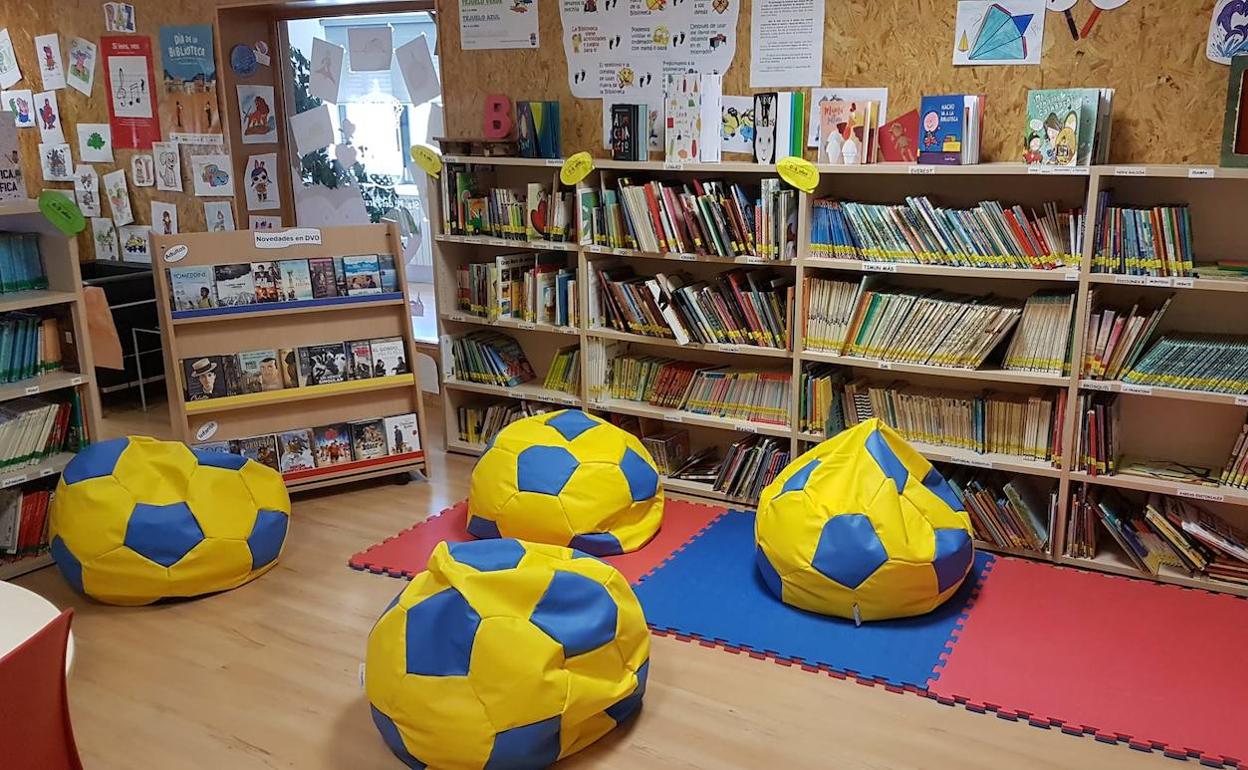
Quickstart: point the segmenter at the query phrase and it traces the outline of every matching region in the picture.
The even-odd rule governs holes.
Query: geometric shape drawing
[[[1024,35],[1034,16],[1030,14],[1012,15],[1002,5],[994,4],[987,10],[968,56],[972,60],[999,59],[1024,60],[1027,55],[1027,44]]]
[[[1046,8],[1046,0],[958,0],[953,51],[953,65],[1014,65],[1039,64],[1041,58]]]

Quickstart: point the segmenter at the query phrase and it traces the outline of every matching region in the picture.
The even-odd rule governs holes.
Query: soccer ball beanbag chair
[[[876,620],[924,614],[936,608],[954,593],[970,570],[974,554],[970,520],[952,488],[932,465],[888,426],[872,418],[826,441],[794,460],[762,493],[756,522],[757,564],[765,584],[786,603],[805,610],[859,620]]]
[[[51,553],[66,580],[78,591],[104,603],[137,606],[170,597],[190,597],[235,588],[257,577],[276,564],[287,534],[291,502],[281,476],[272,469],[236,454],[191,449],[181,443],[134,436],[93,443],[77,454],[64,469],[50,510],[49,535]]]
[[[624,577],[611,565],[568,548],[503,539],[436,545],[425,572],[418,573],[383,613],[368,636],[365,687],[375,725],[391,750],[410,767],[458,770],[542,768],[589,745],[635,713],[643,702],[648,669],[649,634],[640,605]]]
[[[578,410],[563,410],[519,419],[501,430],[473,469],[468,504],[468,531],[478,538],[510,537],[553,545],[566,545],[600,557],[636,551],[650,540],[661,526],[664,498],[659,475],[652,458],[639,439],[614,425]]]

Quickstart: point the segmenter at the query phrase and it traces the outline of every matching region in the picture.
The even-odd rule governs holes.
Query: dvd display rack
[[[422,438],[425,421],[419,384],[413,366],[415,352],[400,234],[393,223],[329,228],[303,228],[273,233],[242,231],[154,236],[153,252],[167,371],[177,374],[166,379],[173,436],[194,446],[408,414],[417,414],[418,436]],[[317,384],[300,380],[297,386],[187,400],[186,380],[200,360],[205,371],[218,359],[258,349],[295,351],[334,342],[401,338],[404,364],[394,372],[382,372]],[[174,295],[188,286],[173,287],[172,280],[195,274],[192,268],[207,267],[211,276],[218,266],[306,261],[325,265],[332,285],[335,257],[341,274],[342,260],[368,256],[389,257],[396,275],[383,281],[378,274],[362,274],[360,285],[345,289],[344,275],[337,276],[339,286],[313,292],[308,283],[325,277],[311,270],[301,278],[277,277],[278,286],[290,285],[266,296],[263,289],[248,303],[220,302],[212,286],[195,288],[205,294],[203,302],[183,296],[175,309]],[[365,479],[427,471],[423,439],[417,447],[380,456],[327,465],[284,472],[287,486],[293,492]]]
[[[66,396],[81,410],[77,419],[84,434],[78,440],[88,442],[97,437],[100,411],[98,392],[93,385],[93,360],[89,340],[76,240],[65,236],[44,217],[33,199],[0,203],[0,232],[6,234],[37,234],[43,272],[46,276],[47,287],[0,293],[0,317],[15,313],[56,320],[60,365],[21,379],[10,378],[0,386],[0,407],[11,406],[17,399],[46,399],[59,402]],[[74,455],[70,452],[58,451],[31,462],[0,468],[0,494],[9,495],[14,491],[49,490],[56,477]],[[0,554],[0,579],[9,579],[49,565],[52,561],[45,548],[40,547],[24,554]]]
[[[1133,500],[1154,493],[1197,501],[1240,530],[1248,530],[1248,491],[1238,487],[1193,482],[1159,473],[1154,477],[1080,470],[1080,395],[1109,392],[1121,400],[1115,450],[1120,454],[1165,460],[1177,466],[1217,469],[1228,463],[1248,411],[1248,392],[1223,392],[1099,379],[1082,374],[1089,321],[1100,307],[1158,306],[1173,295],[1167,311],[1139,342],[1142,353],[1165,335],[1232,335],[1248,328],[1247,267],[1234,265],[1242,243],[1237,215],[1248,202],[1248,171],[1208,167],[1124,165],[1054,169],[1008,162],[961,166],[890,164],[821,167],[818,188],[798,197],[796,259],[786,260],[646,252],[591,243],[534,243],[483,236],[436,234],[435,247],[447,449],[480,455],[485,445],[459,439],[458,408],[498,404],[531,405],[534,410],[573,407],[689,429],[691,447],[726,446],[752,433],[786,442],[793,458],[825,437],[803,429],[799,413],[803,366],[825,365],[868,387],[902,383],[915,389],[994,394],[1009,400],[1038,396],[1065,404],[1056,419],[1052,458],[1038,459],[914,441],[920,452],[946,471],[982,469],[1025,480],[1050,500],[1048,542],[1042,550],[1023,550],[979,541],[979,547],[1108,572],[1248,596],[1248,587],[1162,566],[1157,575],[1143,575],[1106,535],[1092,556],[1068,556],[1064,537],[1073,502],[1082,491],[1114,486]],[[686,271],[699,280],[739,263],[764,263],[773,272],[792,271],[795,292],[790,350],[731,344],[690,344],[593,325],[584,311],[564,327],[475,315],[459,309],[457,272],[462,266],[521,251],[558,251],[574,271],[577,308],[588,309],[592,267],[602,259],[631,267],[639,274]],[[869,275],[887,289],[948,292],[1020,303],[1038,292],[1074,297],[1067,360],[1060,373],[1002,366],[1000,351],[975,370],[810,350],[803,340],[804,280],[818,278],[856,282]],[[1082,214],[1079,253],[1047,269],[966,266],[834,257],[811,247],[812,208],[819,199],[898,205],[913,196],[928,196],[939,206],[966,209],[988,200],[1041,212],[1045,203]],[[608,397],[600,373],[625,355],[651,356],[789,374],[788,419],[777,423],[752,422]],[[1108,192],[1114,207],[1188,206],[1193,265],[1178,275],[1113,274],[1091,270],[1101,236],[1097,202]],[[642,181],[739,180],[753,185],[776,176],[776,167],[744,163],[705,164],[595,160],[595,169],[577,188],[612,186],[622,176]],[[454,340],[485,330],[504,333],[518,342],[535,374],[530,381],[510,386],[467,381],[455,372]],[[443,162],[477,168],[493,186],[523,190],[531,181],[557,187],[552,160],[447,156]],[[544,387],[550,363],[571,346],[580,354],[580,382],[569,392]],[[669,492],[746,505],[756,502],[716,492],[709,483],[664,479]]]

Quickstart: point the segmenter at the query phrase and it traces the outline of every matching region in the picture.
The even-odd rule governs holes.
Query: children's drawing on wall
[[[106,2],[103,7],[105,16],[105,27],[108,32],[135,33],[136,29],[136,17],[133,5],[119,2]]]
[[[205,220],[208,232],[219,232],[232,231],[236,229],[231,204],[227,201],[215,201],[213,202],[204,202]]]
[[[29,90],[7,90],[0,93],[0,102],[5,110],[11,112],[14,116],[14,123],[17,128],[32,128],[36,127],[35,113],[33,105],[33,93]]]
[[[56,92],[51,90],[34,95],[34,102],[36,109],[37,123],[39,127],[42,141],[46,143],[61,143],[65,141]]]
[[[167,191],[181,192],[183,188],[180,159],[178,144],[170,142],[152,144],[155,170],[155,182],[158,190]]]
[[[953,65],[1033,65],[1040,64],[1046,7],[1045,0],[958,0],[953,55]]]
[[[97,54],[97,47],[93,42],[77,37],[70,39],[67,57],[68,61],[67,82],[70,87],[89,97],[92,93],[95,74]]]
[[[309,78],[309,94],[328,102],[336,104],[339,100],[340,82],[343,64],[344,50],[341,46],[330,43],[319,38],[315,38],[312,43],[311,56],[311,68]]]
[[[883,126],[887,121],[888,89],[880,87],[856,87],[854,88],[816,88],[811,91],[807,129],[807,146],[817,148],[824,144],[821,137],[822,115],[824,111],[824,104],[833,101],[841,101],[856,105],[875,101],[878,105],[878,126]]]
[[[101,215],[101,209],[99,195],[99,182],[97,173],[90,164],[80,164],[75,167],[74,174],[74,190],[76,202],[85,217],[97,217]]]
[[[121,259],[125,261],[147,263],[151,263],[150,250],[150,238],[151,228],[146,225],[130,225],[118,227],[118,238],[121,251]]]
[[[34,43],[37,61],[43,87],[45,91],[64,88],[66,84],[65,74],[58,33],[52,33],[35,36]]]
[[[267,215],[250,215],[248,221],[248,229],[255,231],[275,231],[282,229],[282,223],[281,218]]]
[[[248,85],[238,85],[237,89],[241,123],[242,140],[244,144],[253,144],[276,143],[277,139],[276,124],[276,116],[274,110],[274,88],[270,86]]]
[[[277,164],[277,157],[275,152],[249,156],[245,175],[247,209],[255,211],[281,208],[275,175]]]
[[[105,123],[101,124],[93,123],[80,123],[75,126],[78,136],[79,159],[84,162],[104,162],[111,163],[114,159],[110,124]]]
[[[136,187],[149,187],[155,185],[155,176],[153,155],[148,154],[136,154],[131,159],[131,179]]]
[[[1207,39],[1206,54],[1209,59],[1220,64],[1229,65],[1232,57],[1248,53],[1248,0],[1218,0],[1215,4],[1212,12]]]
[[[221,143],[223,132],[218,96],[212,25],[195,25],[161,26],[160,31],[164,96],[160,102],[161,116],[169,141],[186,143],[211,144]]]
[[[229,155],[217,154],[191,156],[190,161],[196,196],[228,196],[234,194],[233,173]]]
[[[151,212],[152,232],[159,235],[172,235],[178,233],[178,212],[175,204],[158,201],[151,201]]]
[[[755,94],[754,101],[755,132],[753,148],[756,163],[769,164],[775,163],[776,156],[777,106],[778,94],[774,92]]]
[[[12,43],[10,35],[7,28],[2,28],[0,32],[0,88],[8,89],[21,80],[22,75]]]
[[[110,205],[110,212],[115,225],[120,226],[131,224],[134,220],[128,188],[124,169],[118,169],[104,175],[102,179],[104,194]]]
[[[119,117],[133,117],[144,118],[153,116],[151,86],[148,82],[146,60],[140,56],[110,56],[108,62],[112,79],[112,89],[111,97],[115,115]]]
[[[39,145],[39,150],[42,173],[44,181],[60,182],[73,181],[73,175],[71,169],[72,162],[69,145],[65,143],[44,143]]]
[[[119,260],[119,249],[117,241],[117,232],[111,219],[104,217],[93,217],[91,221],[92,229],[92,239],[94,244],[96,260]]]

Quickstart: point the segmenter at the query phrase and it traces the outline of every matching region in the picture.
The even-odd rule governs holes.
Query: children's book
[[[765,92],[754,95],[754,106],[755,128],[753,146],[755,163],[774,164],[777,160],[778,127],[779,92]]]
[[[803,151],[805,110],[805,95],[801,92],[779,92],[777,100],[775,162],[787,157],[801,157]]]
[[[1028,165],[1073,166],[1078,164],[1081,151],[1085,152],[1085,159],[1090,156],[1095,125],[1095,104],[1093,108],[1093,124],[1085,127],[1080,125],[1084,89],[1049,89],[1028,91],[1023,161]],[[1085,146],[1082,140],[1084,127],[1088,133]]]
[[[276,445],[275,436],[270,434],[239,439],[234,442],[236,453],[279,471],[281,470]]]
[[[313,428],[315,447],[315,461],[317,467],[325,467],[347,463],[353,460],[349,428],[346,423],[337,423]]]
[[[220,264],[213,266],[217,300],[220,306],[234,306],[252,304],[256,301],[255,286],[249,262],[236,264]]]
[[[375,255],[363,255],[342,257],[343,271],[346,278],[347,292],[350,296],[376,294],[381,293],[380,263]]]
[[[313,440],[311,431],[303,429],[276,434],[280,453],[280,469],[283,473],[302,470],[307,470],[315,468],[315,462],[312,449]]]
[[[347,358],[343,343],[313,345],[299,348],[299,378],[301,386],[311,386],[343,382],[347,380]]]
[[[982,111],[983,99],[979,95],[959,95],[922,96],[920,110],[920,142],[918,162],[924,164],[951,165],[979,163],[979,141],[982,124]]]
[[[326,298],[338,296],[334,261],[330,258],[314,258],[307,261],[309,268],[312,293],[314,298]]]
[[[389,254],[377,254],[379,269],[381,289],[383,293],[391,293],[399,291],[397,272],[393,255]]]
[[[886,123],[880,129],[880,136],[878,141],[880,158],[886,162],[897,162],[914,163],[917,159],[919,143],[919,114],[917,110],[912,110]]]
[[[616,103],[611,106],[611,131],[610,135],[612,155],[614,160],[637,161],[648,159],[648,145],[643,128],[646,124],[648,107],[644,104],[630,104]]]
[[[413,412],[384,418],[384,428],[388,454],[396,455],[419,451],[421,447],[418,428],[417,417]]]
[[[548,226],[550,214],[550,200],[549,193],[541,183],[531,182],[527,186],[527,190],[525,198],[526,216],[526,235],[529,240],[548,240]]]
[[[373,339],[370,344],[373,364],[373,376],[385,376],[409,373],[409,366],[405,353],[403,339],[399,337]]]
[[[373,364],[370,341],[365,340],[346,342],[349,354],[349,379],[367,379],[373,377]]]
[[[171,290],[173,310],[178,311],[216,307],[215,279],[212,265],[201,265],[199,266],[173,267],[168,269],[168,273]]]
[[[308,260],[298,259],[294,260],[283,260],[276,263],[280,277],[281,301],[300,301],[313,299],[315,295],[313,291],[311,276]]]
[[[280,270],[276,262],[256,262],[251,265],[256,298],[256,302],[260,303],[269,302],[277,302],[283,300]]]
[[[532,110],[538,145],[538,157],[552,159],[561,157],[561,140],[560,103],[556,101],[532,102]]]
[[[239,360],[244,392],[255,392],[280,390],[285,387],[277,353],[274,349],[264,349],[239,353]]]
[[[666,78],[664,109],[665,160],[669,161],[686,162],[698,160],[701,145],[702,123],[702,79],[696,72],[683,75],[670,75]]]
[[[387,443],[384,432],[384,422],[381,418],[354,422],[350,423],[350,429],[353,455],[356,460],[376,459],[387,455]]]
[[[534,102],[526,101],[517,101],[516,106],[516,127],[518,148],[520,157],[535,158],[540,157],[538,144],[537,131],[533,109]]]

